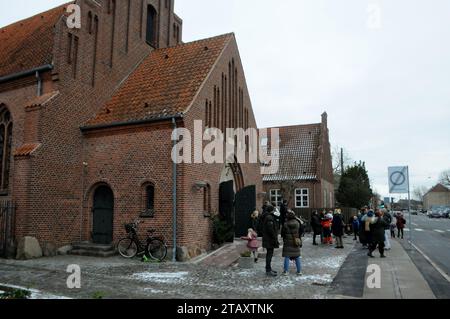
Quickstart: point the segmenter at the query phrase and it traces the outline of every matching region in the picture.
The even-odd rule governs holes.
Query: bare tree
[[[445,171],[444,171],[440,174],[439,181],[442,184],[448,187],[450,187],[450,169]]]
[[[413,190],[413,195],[415,198],[416,199],[422,202],[423,202],[423,198],[425,194],[426,194],[428,190],[427,187],[423,186],[415,186]]]
[[[338,145],[335,145],[332,150],[333,170],[333,172],[336,176],[337,174],[341,175],[342,174],[341,163],[341,148],[343,151],[343,163],[344,167],[351,165],[352,165],[353,161],[349,154],[347,150]]]

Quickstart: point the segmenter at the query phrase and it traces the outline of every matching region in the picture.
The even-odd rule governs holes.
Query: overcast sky
[[[410,165],[411,187],[422,185],[430,187],[436,183],[440,172],[450,167],[450,0],[278,0],[176,0],[175,12],[184,20],[183,40],[187,42],[224,33],[235,32],[237,38],[255,113],[259,127],[265,127],[319,122],[322,111],[328,111],[331,143],[345,148],[353,159],[365,161],[375,189],[383,195],[388,195],[387,166]],[[55,0],[17,0],[0,2],[0,27],[50,8],[68,1]]]

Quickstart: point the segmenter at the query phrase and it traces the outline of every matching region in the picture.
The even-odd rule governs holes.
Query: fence
[[[306,231],[309,232],[311,231],[310,222],[312,214],[315,211],[321,212],[325,210],[327,212],[331,210],[332,209],[316,208],[296,208],[292,210],[296,213],[296,215],[302,218],[303,220],[307,221]],[[340,208],[346,224],[348,224],[352,217],[356,215],[357,215],[358,211],[357,209],[353,208]]]
[[[15,207],[11,201],[0,201],[0,257],[9,257],[13,252],[14,242],[15,220]]]

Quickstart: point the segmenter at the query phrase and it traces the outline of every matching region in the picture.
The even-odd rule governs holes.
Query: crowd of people
[[[373,254],[377,248],[381,258],[386,258],[385,251],[391,249],[390,238],[395,238],[397,229],[397,237],[403,239],[406,221],[401,213],[394,215],[384,209],[372,210],[368,207],[364,207],[346,222],[340,209],[312,213],[310,223],[313,239],[313,246],[319,246],[317,239],[319,236],[321,245],[333,245],[333,235],[335,239],[336,249],[344,249],[343,236],[352,234],[355,241],[359,239],[362,246],[368,250],[368,256],[374,258]],[[282,256],[284,260],[283,275],[287,275],[291,262],[296,265],[297,275],[302,275],[301,258],[302,238],[305,232],[306,222],[287,207],[287,201],[283,201],[279,208],[274,203],[266,202],[262,208],[262,213],[256,211],[251,215],[253,227],[248,230],[248,235],[241,238],[248,241],[247,246],[254,256],[255,263],[259,262],[257,251],[259,247],[258,237],[262,237],[262,245],[266,250],[266,275],[275,277],[279,274],[273,269],[271,264],[275,249],[280,247],[279,238],[280,234],[283,241],[283,247]]]
[[[355,235],[354,239],[357,240],[357,235],[361,243],[365,248],[369,249],[368,256],[373,258],[373,252],[378,248],[381,258],[385,258],[385,250],[391,250],[390,238],[395,238],[395,232],[397,229],[397,237],[403,239],[404,237],[404,229],[406,224],[406,220],[401,213],[393,214],[384,209],[378,209],[374,211],[365,206],[358,214],[358,216],[354,216],[353,229]]]

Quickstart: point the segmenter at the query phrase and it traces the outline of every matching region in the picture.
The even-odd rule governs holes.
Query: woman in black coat
[[[339,248],[344,248],[343,244],[343,240],[342,238],[344,234],[344,229],[345,225],[341,214],[338,210],[334,215],[333,217],[332,226],[332,232],[336,239],[336,248],[341,249]]]
[[[312,215],[310,224],[312,228],[313,232],[313,245],[318,245],[316,241],[316,236],[319,235],[322,237],[322,229],[321,220],[319,215],[317,211],[314,211]]]
[[[376,216],[374,222],[370,224],[371,239],[372,239],[371,243],[369,246],[369,251],[368,256],[372,258],[374,257],[372,253],[376,250],[377,246],[379,250],[380,256],[381,258],[385,258],[384,252],[385,242],[385,229],[389,224],[381,211],[377,211],[375,215]]]
[[[273,206],[268,206],[264,212],[261,217],[262,228],[263,248],[267,249],[266,262],[266,274],[269,276],[276,276],[276,272],[271,269],[271,263],[275,248],[279,248],[278,235],[278,227],[275,219],[275,215],[273,213],[274,209]]]

